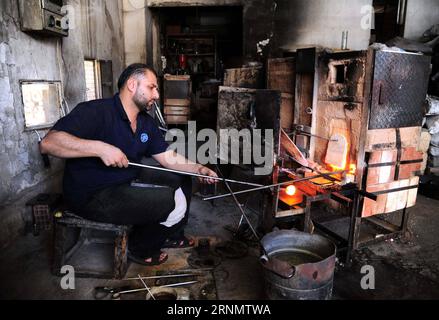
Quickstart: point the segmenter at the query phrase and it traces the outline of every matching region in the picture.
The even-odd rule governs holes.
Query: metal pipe
[[[321,174],[309,177],[303,178],[298,179],[270,185],[255,188],[236,192],[234,192],[234,195],[242,194],[257,191],[271,188],[275,187],[279,187],[284,185],[295,184],[293,183],[304,181],[311,180],[322,177],[329,176],[337,174],[341,174],[346,172],[349,170],[345,170],[341,171],[338,171],[330,173]],[[224,194],[222,195],[205,198],[203,198],[203,201],[213,200],[228,197],[233,195],[229,193],[230,194]]]
[[[185,175],[203,178],[211,179],[219,181],[223,181],[223,179],[215,177],[207,176],[205,175],[188,172],[170,169],[154,166],[145,165],[136,163],[129,162],[128,164],[131,166],[139,167],[149,169],[168,172]],[[252,186],[260,187],[263,185],[258,184],[241,181],[226,179],[227,182],[240,184]]]
[[[167,130],[167,125],[163,117],[161,112],[160,107],[157,102],[158,101],[154,101],[155,112],[158,119],[161,125],[161,126]]]
[[[146,279],[144,280],[153,279],[172,278],[175,277],[182,277],[199,276],[196,274],[177,274],[175,275],[171,275],[155,276],[141,277],[141,279]],[[137,277],[133,278],[122,279],[122,281],[140,280],[139,279],[138,277]]]
[[[298,135],[302,135],[306,136],[313,137],[328,141],[334,142],[338,141],[337,139],[333,139],[327,138],[320,136],[304,132],[300,131],[296,132],[294,132],[287,135],[289,136]]]
[[[153,300],[157,300],[156,299],[150,290],[150,289],[146,284],[142,278],[140,274],[139,273],[138,278],[142,283],[147,290],[149,294],[150,294],[153,299]]]
[[[158,287],[158,288],[173,287],[188,285],[191,285],[196,283],[199,281],[188,281],[190,282],[185,282],[172,284],[164,285]],[[119,295],[123,294],[139,292],[148,291],[147,288],[142,288],[138,289],[135,289],[123,291],[117,292],[116,291],[115,295],[119,294]]]
[[[260,239],[252,225],[245,212],[232,190],[229,184],[223,176],[218,166],[217,167],[218,172],[222,178],[222,180],[227,188],[231,194],[233,198],[235,203],[240,211],[242,215],[241,218],[244,217],[248,224],[250,228],[256,239],[260,242]],[[265,250],[261,244],[261,246],[264,252],[264,254],[268,254],[265,251]]]

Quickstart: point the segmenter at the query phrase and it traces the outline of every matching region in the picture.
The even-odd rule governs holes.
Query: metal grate
[[[431,57],[422,55],[396,52],[376,51],[375,56],[374,75],[369,129],[380,129],[421,126],[423,118],[425,114],[424,106],[427,90],[430,71],[430,65]]]
[[[33,208],[34,222],[38,229],[39,230],[51,230],[53,225],[53,216],[51,215],[51,211],[49,207],[49,205],[34,205]]]
[[[53,215],[57,208],[59,208],[62,204],[62,196],[59,194],[40,194],[35,197],[26,203],[28,213],[26,217],[26,232],[32,231],[34,235],[38,235],[42,231],[52,230],[53,226],[54,219]]]

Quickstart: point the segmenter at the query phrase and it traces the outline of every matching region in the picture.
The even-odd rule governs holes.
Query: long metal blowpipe
[[[203,178],[211,179],[219,181],[223,181],[223,179],[200,174],[170,169],[154,166],[145,165],[131,162],[127,163],[131,166],[138,167],[155,170],[168,172],[185,175]],[[263,185],[247,182],[234,180],[226,179],[227,182],[252,186],[259,187]]]
[[[341,174],[345,172],[347,172],[347,170],[342,170],[344,171],[338,171],[329,173],[321,174],[309,177],[288,181],[281,183],[264,186],[259,187],[241,191],[233,192],[234,195],[242,194],[271,188],[286,185],[295,184],[293,183],[304,181],[316,179],[316,178],[339,174]],[[227,193],[229,194],[225,194],[206,198],[203,198],[204,201],[206,201],[218,199],[227,197],[232,196],[232,193]]]

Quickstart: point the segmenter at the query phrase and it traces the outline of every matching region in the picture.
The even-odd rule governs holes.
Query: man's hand
[[[128,159],[124,153],[118,148],[109,144],[105,143],[102,143],[99,149],[99,156],[106,166],[109,166],[123,168],[127,168],[128,166]]]
[[[216,173],[208,168],[204,166],[200,165],[198,169],[198,173],[202,175],[204,175],[217,178],[218,177]],[[219,181],[215,179],[203,178],[199,178],[200,183],[214,184],[218,182]]]

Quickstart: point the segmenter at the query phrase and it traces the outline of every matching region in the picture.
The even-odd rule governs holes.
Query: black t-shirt
[[[99,140],[119,148],[125,153],[129,161],[139,163],[144,156],[149,157],[166,151],[168,146],[153,119],[145,112],[138,113],[137,122],[136,134],[132,131],[128,117],[125,112],[118,94],[111,99],[96,100],[78,104],[74,110],[55,124],[52,130],[63,131],[82,139]],[[85,204],[95,192],[110,186],[131,181],[138,175],[140,169],[135,167],[121,168],[106,167],[100,158],[81,158],[67,159],[64,174],[63,186],[65,199],[73,207],[78,208]]]

